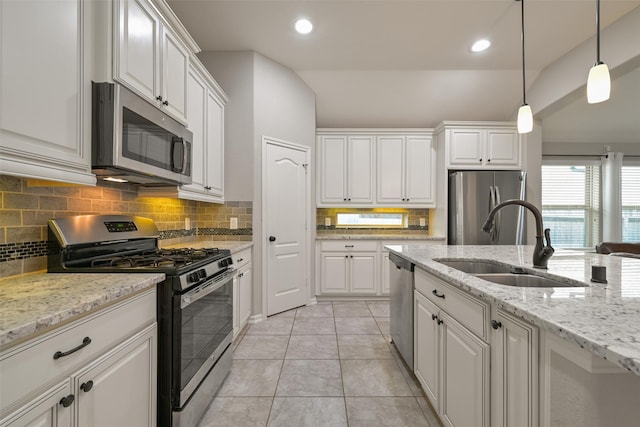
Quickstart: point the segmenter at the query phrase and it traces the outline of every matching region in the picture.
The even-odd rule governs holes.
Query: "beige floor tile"
[[[380,334],[380,330],[372,316],[368,318],[336,318],[335,320],[336,330],[337,334],[352,335],[357,335],[366,334],[364,335]]]
[[[347,421],[344,398],[337,397],[275,397],[268,424],[268,427],[347,427]]]
[[[283,335],[274,336],[268,335],[248,335],[243,338],[241,342],[234,351],[233,355],[234,359],[284,359],[289,340],[289,335]]]
[[[400,397],[413,395],[395,360],[389,359],[387,360],[341,360],[345,396],[360,397]]]
[[[385,338],[380,334],[374,335],[338,335],[338,343],[340,359],[390,359],[393,357]]]
[[[367,304],[369,309],[371,313],[374,317],[390,317],[389,306],[389,302],[368,302]]]
[[[276,396],[316,396],[321,397],[344,396],[343,391],[340,364],[339,360],[285,360],[277,387]]]
[[[242,397],[216,397],[212,402],[197,427],[262,427],[266,425],[274,398],[268,397],[264,398]]]
[[[337,302],[333,304],[334,317],[338,318],[349,317],[361,317],[365,318],[372,317],[372,315],[366,303],[362,302]]]
[[[307,360],[314,359],[338,359],[339,357],[336,335],[291,335],[285,358],[288,359],[303,359]]]
[[[308,335],[327,334],[332,335],[336,333],[334,321],[333,317],[313,317],[307,318],[299,317],[295,319],[293,327],[292,334],[297,335]]]
[[[269,318],[260,322],[250,325],[245,335],[290,335],[294,319],[295,318],[279,317],[272,318]]]
[[[296,315],[296,317],[333,317],[333,308],[332,304],[328,303],[321,303],[298,308]]]
[[[348,421],[350,427],[429,427],[429,424],[415,398],[411,397],[347,397],[346,401]]]
[[[224,397],[274,397],[283,361],[281,360],[242,360],[234,359],[231,370],[218,392],[217,396]]]

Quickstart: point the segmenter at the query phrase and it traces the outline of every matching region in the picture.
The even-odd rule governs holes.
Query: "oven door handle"
[[[181,296],[181,310],[198,300],[217,290],[226,284],[232,277],[236,270],[237,269],[229,269],[224,273],[200,285]]]

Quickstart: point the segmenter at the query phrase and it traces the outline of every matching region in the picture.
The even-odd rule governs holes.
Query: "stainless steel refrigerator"
[[[525,199],[526,179],[526,172],[518,171],[459,171],[449,173],[448,216],[448,243],[452,245],[487,245],[491,244],[504,245],[524,244],[526,240],[526,224],[524,208],[514,205],[505,206],[496,214],[494,230],[490,233],[483,232],[481,228],[492,208],[501,202],[510,199]]]

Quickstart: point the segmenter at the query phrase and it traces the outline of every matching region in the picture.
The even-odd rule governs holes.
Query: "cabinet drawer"
[[[345,241],[325,241],[321,242],[321,251],[338,251],[342,252],[347,251],[371,251],[378,252],[378,241],[359,241],[347,240]]]
[[[418,268],[415,268],[415,288],[427,298],[441,309],[446,312],[482,339],[488,340],[488,330],[490,310],[489,304],[465,292],[460,290],[449,284]]]
[[[252,252],[252,248],[248,248],[243,250],[236,253],[232,254],[232,258],[235,268],[239,269],[251,262]]]
[[[39,390],[43,387],[73,373],[74,371],[100,356],[133,334],[156,321],[156,292],[154,288],[150,290],[47,333],[24,344],[10,349],[0,354],[0,375],[2,379],[0,387],[1,402],[0,413],[13,404]],[[85,337],[91,338],[90,344],[67,356],[54,359],[54,355],[57,351],[66,352],[82,344]]]

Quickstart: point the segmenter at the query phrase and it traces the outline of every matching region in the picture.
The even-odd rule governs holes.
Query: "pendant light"
[[[596,62],[589,72],[587,84],[587,99],[590,104],[602,102],[608,100],[610,96],[611,81],[608,67],[600,59],[600,0],[596,0],[596,25],[597,29],[596,38]]]
[[[522,134],[531,132],[533,128],[533,119],[531,107],[527,104],[526,99],[525,60],[525,43],[524,20],[524,0],[519,0],[521,3],[521,31],[522,53],[522,78],[523,100],[523,105],[518,109],[517,125],[518,133]]]

